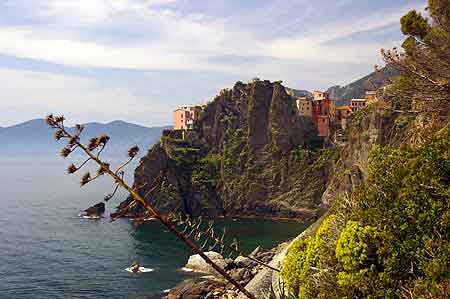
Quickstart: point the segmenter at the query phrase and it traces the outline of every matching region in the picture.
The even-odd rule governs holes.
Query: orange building
[[[197,105],[198,106],[186,106],[180,107],[174,111],[173,115],[174,119],[174,130],[188,130],[193,129],[193,125],[195,120],[198,119],[199,116],[202,110],[202,107]]]

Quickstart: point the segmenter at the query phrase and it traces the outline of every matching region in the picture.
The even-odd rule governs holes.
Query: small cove
[[[1,158],[0,178],[2,182],[2,190],[0,216],[0,298],[160,298],[163,290],[170,288],[191,274],[180,271],[190,254],[183,244],[170,234],[164,231],[157,222],[149,222],[134,229],[129,220],[122,219],[110,224],[108,218],[97,220],[80,219],[76,216],[80,210],[101,200],[104,194],[110,192],[111,181],[105,178],[83,189],[79,188],[77,178],[69,176],[64,173],[67,161],[62,161],[55,157],[32,157],[26,159],[22,158]],[[238,237],[242,250],[249,252],[259,245],[267,249],[276,244],[294,237],[304,230],[308,224],[294,221],[278,221],[254,219],[220,219],[216,221],[217,232],[225,226],[229,237]],[[133,275],[123,270],[136,260],[155,271],[139,275]],[[110,212],[126,194],[122,194],[115,201],[108,205]]]

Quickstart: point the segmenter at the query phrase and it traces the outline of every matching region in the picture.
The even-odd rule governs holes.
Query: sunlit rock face
[[[323,150],[323,140],[317,137],[317,132],[311,118],[299,115],[294,98],[287,94],[284,86],[277,82],[257,80],[246,84],[238,81],[233,88],[222,90],[203,110],[193,129],[182,134],[178,131],[165,131],[160,143],[154,146],[142,160],[135,172],[135,186],[143,186],[139,192],[150,202],[163,212],[178,211],[195,215],[224,216],[308,217],[313,216],[321,202],[321,197],[326,187],[335,152],[332,148]],[[155,184],[161,186],[151,191]]]

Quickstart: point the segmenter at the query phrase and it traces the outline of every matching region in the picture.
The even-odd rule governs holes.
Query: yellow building
[[[377,101],[376,92],[377,91],[366,91],[364,98],[366,99],[368,104],[373,103]]]
[[[350,105],[352,112],[353,113],[357,112],[362,108],[366,106],[367,106],[367,100],[365,99],[351,99],[350,101]]]
[[[296,105],[300,116],[307,116],[312,117],[313,113],[313,110],[312,101],[307,99],[306,97],[298,97],[300,98],[296,98]]]
[[[319,91],[315,91],[314,90],[313,95],[315,101],[328,100],[329,96],[327,92]]]

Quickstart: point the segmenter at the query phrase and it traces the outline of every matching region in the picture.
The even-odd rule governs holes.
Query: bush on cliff
[[[357,191],[352,194],[350,207],[344,204],[345,197],[340,197],[314,237],[299,241],[293,246],[283,267],[282,275],[288,287],[298,292],[300,298],[401,298],[409,294],[414,298],[448,298],[450,288],[450,217],[450,129],[445,129],[438,133],[429,145],[418,149],[395,149],[388,146],[375,148],[371,153],[369,160],[369,178]]]
[[[402,29],[407,38],[403,44],[403,52],[396,49],[383,52],[387,64],[399,70],[401,74],[386,90],[384,98],[400,116],[394,125],[399,129],[419,131],[427,142],[411,143],[414,147],[403,144],[399,149],[392,146],[378,146],[372,149],[368,160],[369,168],[367,180],[350,195],[338,197],[315,236],[299,241],[292,247],[283,268],[282,275],[288,287],[298,294],[298,298],[450,298],[450,133],[449,124],[450,78],[448,70],[450,66],[450,0],[429,0],[428,13],[432,20],[425,19],[420,13],[413,11],[404,16],[401,21]],[[351,124],[356,125],[366,117],[363,110]],[[323,240],[323,231],[329,231],[332,226],[334,230],[325,243]]]

